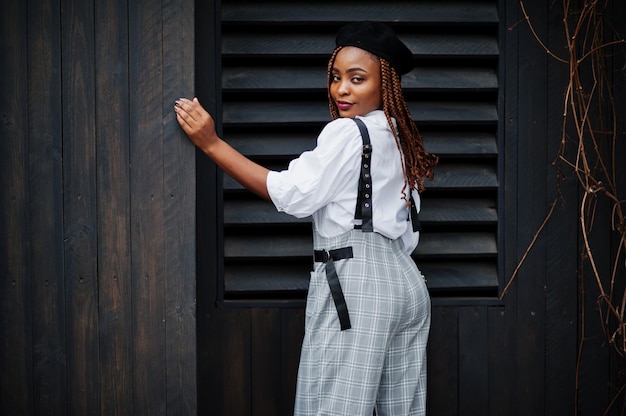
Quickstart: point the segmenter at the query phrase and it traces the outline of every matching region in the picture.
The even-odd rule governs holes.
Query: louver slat
[[[222,51],[224,59],[241,58],[286,57],[300,58],[305,57],[312,59],[327,58],[334,45],[334,37],[330,35],[302,34],[296,31],[285,36],[286,33],[268,34],[266,27],[256,28],[247,28],[246,33],[225,34],[222,46]],[[461,58],[466,57],[483,59],[498,56],[497,37],[478,34],[451,35],[445,33],[439,34],[404,35],[398,34],[412,51],[416,57],[420,59]]]
[[[482,225],[486,226],[494,224],[497,220],[497,215],[495,207],[495,201],[490,199],[439,198],[429,200],[420,213],[420,219],[423,224],[456,225]],[[224,209],[224,224],[230,227],[279,226],[284,224],[305,223],[311,223],[310,218],[297,218],[277,211],[273,205],[269,202],[258,199],[247,199],[243,200],[230,200],[225,202]]]
[[[492,165],[486,164],[479,165],[471,164],[448,164],[435,167],[435,177],[433,181],[427,181],[426,184],[429,190],[439,189],[452,190],[466,190],[470,191],[481,190],[494,190],[498,187],[496,169]],[[242,186],[227,175],[224,175],[224,190],[230,191],[245,190]],[[272,168],[272,166],[267,167]]]
[[[498,23],[497,10],[494,3],[489,1],[475,1],[471,2],[455,1],[388,2],[376,4],[359,3],[353,4],[339,4],[335,2],[322,1],[310,2],[291,2],[287,4],[280,2],[232,1],[224,3],[222,13],[222,22],[243,24],[258,23],[317,23],[340,22],[355,20],[376,20],[388,22],[419,23],[435,23],[439,24],[454,23],[460,24],[493,23]]]
[[[315,135],[308,133],[290,132],[292,133],[278,132],[268,134],[264,133],[233,133],[228,136],[229,144],[250,157],[266,159],[270,157],[290,159],[315,146]],[[451,156],[468,158],[493,157],[497,156],[496,136],[492,133],[474,132],[453,132],[447,131],[439,132],[433,132],[422,129],[422,133],[424,137],[425,145],[430,151],[440,156]]]
[[[335,30],[344,22],[354,20],[377,20],[389,22],[413,52],[417,67],[401,79],[411,112],[423,135],[427,149],[441,157],[434,181],[428,182],[420,216],[423,226],[420,244],[413,256],[426,278],[433,297],[462,299],[496,297],[499,284],[497,269],[498,249],[498,147],[496,134],[498,123],[498,14],[496,1],[453,1],[393,2],[346,5],[333,2],[230,1],[222,5],[222,115],[224,137],[235,148],[271,169],[284,169],[292,158],[314,147],[317,134],[329,119],[326,97],[326,61],[333,47]],[[253,301],[301,299],[307,288],[312,259],[311,218],[299,219],[277,212],[271,202],[260,200],[224,174],[223,184],[224,256],[224,299]]]
[[[301,296],[307,290],[310,263],[301,262],[297,264],[285,262],[264,264],[264,276],[259,276],[259,265],[238,262],[229,266],[225,273],[225,290],[229,293],[230,299],[247,299],[251,296],[260,297],[266,297],[269,292],[275,297],[291,297],[297,294]],[[426,278],[429,289],[434,296],[461,296],[465,297],[482,296],[492,290],[493,286],[498,284],[496,266],[491,262],[467,262],[461,261],[434,263],[421,260],[420,269]]]
[[[276,67],[272,66],[256,68],[252,72],[249,67],[240,67],[224,68],[222,79],[222,87],[229,92],[262,93],[269,91],[292,92],[300,92],[310,90],[326,91],[326,71],[322,68]],[[456,92],[495,91],[497,87],[497,77],[493,68],[460,68],[430,67],[428,68],[418,68],[402,77],[402,83],[404,90]]]
[[[326,103],[314,102],[291,102],[281,101],[275,102],[271,101],[255,102],[238,101],[224,103],[223,114],[223,120],[225,124],[235,124],[239,126],[268,124],[275,125],[281,123],[299,124],[310,123],[322,124],[329,121],[328,109]],[[414,119],[423,125],[435,123],[463,123],[467,125],[497,123],[497,109],[494,103],[450,101],[452,102],[409,102],[409,108]]]
[[[312,258],[313,243],[307,235],[298,236],[282,233],[272,233],[270,229],[265,234],[260,234],[240,236],[232,236],[224,242],[224,255],[231,260],[249,260],[296,258],[308,259]],[[421,238],[416,254],[417,257],[423,256],[429,259],[440,258],[472,258],[488,256],[495,256],[497,252],[495,237],[492,233],[480,232],[436,232],[424,234]]]

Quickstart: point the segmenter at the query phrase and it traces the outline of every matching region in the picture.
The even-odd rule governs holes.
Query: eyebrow
[[[349,69],[345,71],[347,73],[360,71],[363,72],[368,73],[368,71],[360,67],[356,67],[352,68],[349,68]],[[340,70],[335,67],[333,67],[332,70],[334,72],[340,72],[338,71]]]

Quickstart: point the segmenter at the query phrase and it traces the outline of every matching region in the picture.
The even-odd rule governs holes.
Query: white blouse
[[[324,237],[333,237],[354,228],[354,218],[361,164],[362,139],[357,125],[351,118],[339,118],[327,124],[318,136],[317,145],[313,150],[302,153],[299,157],[291,161],[287,170],[270,172],[267,178],[267,188],[272,201],[278,210],[299,218],[311,215],[317,231]],[[419,233],[412,231],[408,208],[402,194],[404,179],[401,163],[401,156],[383,111],[377,109],[361,118],[367,126],[372,146],[371,168],[372,186],[372,210],[374,231],[392,239],[402,238],[406,251],[411,253],[418,244]],[[418,193],[414,191],[413,196],[419,213],[420,201]]]

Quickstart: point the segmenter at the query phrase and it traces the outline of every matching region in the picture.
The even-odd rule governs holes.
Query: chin
[[[339,116],[342,118],[353,118],[361,114],[359,114],[352,111],[339,111]]]

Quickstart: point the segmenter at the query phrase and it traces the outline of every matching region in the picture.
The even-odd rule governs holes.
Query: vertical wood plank
[[[198,371],[198,414],[227,414],[225,410],[225,392],[227,388],[226,384],[222,379],[222,375],[226,372],[225,368],[227,362],[223,354],[224,349],[222,339],[227,327],[228,323],[224,318],[227,314],[221,309],[216,309],[211,311],[210,316],[205,316],[201,322],[206,322],[198,327],[198,338],[213,336],[214,341],[201,344],[198,353],[199,366]]]
[[[73,414],[97,414],[99,410],[99,378],[98,365],[99,361],[98,326],[97,248],[96,173],[95,116],[94,23],[93,2],[61,1],[62,37],[63,129],[63,157],[65,261],[66,308],[67,314],[67,364],[69,399],[69,412]]]
[[[514,280],[510,290],[504,293],[504,289],[510,280],[520,258],[517,235],[518,219],[518,197],[519,192],[517,183],[518,167],[517,149],[519,140],[518,135],[518,129],[520,114],[518,98],[519,90],[518,69],[519,61],[518,46],[520,29],[519,4],[518,0],[504,0],[505,5],[503,13],[504,27],[501,32],[503,46],[500,54],[503,68],[500,75],[505,80],[502,88],[504,112],[503,129],[502,127],[503,136],[499,140],[499,145],[503,147],[502,156],[499,160],[499,170],[502,174],[503,189],[500,193],[499,214],[499,220],[502,224],[501,238],[504,245],[504,255],[501,260],[502,279],[504,286],[500,293],[507,305],[515,306],[516,302],[516,289],[519,284],[519,279]]]
[[[578,414],[604,414],[612,398],[608,383],[611,377],[610,358],[611,351],[606,338],[599,323],[600,319],[600,310],[598,306],[599,290],[588,264],[582,266],[581,289],[584,294],[580,299],[580,307],[584,312],[579,320],[579,336],[583,339],[578,377],[579,381],[577,399]],[[610,227],[606,223],[608,212],[605,204],[598,204],[601,205],[596,212],[596,221],[594,226],[599,231],[591,234],[590,239],[601,238],[607,241],[607,231]],[[608,253],[596,250],[594,255],[596,263],[602,277],[608,277],[610,260]],[[622,409],[619,404],[616,409]],[[620,411],[612,414],[621,414]],[[607,278],[604,283],[609,283]]]
[[[31,295],[28,247],[29,233],[28,222],[29,196],[27,192],[28,172],[28,157],[27,153],[28,139],[27,101],[23,99],[27,94],[26,66],[27,62],[27,9],[25,2],[0,2],[0,54],[3,58],[0,71],[0,173],[1,192],[0,197],[0,387],[0,414],[33,414],[33,381],[31,303]]]
[[[545,414],[574,414],[575,381],[578,329],[576,323],[579,311],[578,304],[578,222],[577,185],[573,176],[566,183],[559,180],[556,168],[549,168],[547,176],[547,203],[558,196],[563,198],[564,203],[559,203],[545,230],[547,256],[546,269],[546,301],[545,344],[546,366],[545,371],[546,395]],[[547,63],[547,130],[546,139],[547,161],[556,160],[561,141],[564,101],[568,78],[568,65],[556,61],[551,57]],[[566,52],[566,41],[563,26],[563,6],[560,2],[551,4],[548,12],[550,17],[547,30],[547,41],[552,50],[563,56]],[[570,154],[576,149],[570,147]]]
[[[131,181],[131,242],[132,270],[133,360],[134,414],[165,414],[167,392],[166,383],[166,354],[165,341],[166,333],[164,261],[166,256],[164,240],[163,131],[162,118],[163,114],[162,37],[162,3],[146,0],[129,2],[129,38],[130,120],[131,124],[130,145]]]
[[[61,38],[60,3],[34,0],[29,1],[28,94],[29,144],[29,171],[30,215],[31,254],[33,310],[33,323],[34,397],[38,398],[32,403],[36,414],[46,413],[67,414],[68,402],[66,363],[66,302],[64,278],[63,201],[62,137]]]
[[[503,148],[502,155],[499,159],[502,185],[500,195],[499,207],[500,237],[504,255],[500,258],[502,291],[511,278],[519,260],[520,246],[524,245],[518,241],[518,210],[523,208],[518,205],[519,186],[518,181],[519,162],[517,149],[520,139],[518,134],[520,119],[520,108],[518,97],[520,92],[519,75],[520,56],[518,49],[520,34],[521,14],[519,0],[501,0],[500,17],[503,23],[500,28],[500,59],[501,65],[500,76],[503,80],[500,90],[502,95],[503,115],[500,126],[502,137],[499,138],[499,145]],[[517,404],[517,385],[511,382],[517,378],[519,361],[511,358],[517,356],[516,348],[518,335],[515,330],[517,319],[517,287],[522,284],[518,277],[503,298],[504,307],[501,313],[494,308],[491,312],[489,333],[490,351],[494,351],[490,363],[489,375],[490,389],[490,415],[495,416],[509,413]]]
[[[517,338],[514,329],[514,324],[516,317],[515,312],[505,307],[493,307],[488,309],[488,329],[489,333],[488,346],[488,365],[489,385],[488,396],[489,406],[487,415],[494,416],[513,413],[512,409],[517,393],[511,386],[511,381],[514,377],[517,361],[514,355]]]
[[[298,367],[299,367],[300,355],[304,333],[304,308],[290,308],[282,311],[281,349],[282,363],[281,381],[282,385],[282,405],[280,414],[287,415],[293,414],[294,409]]]
[[[458,414],[459,398],[459,368],[459,334],[458,309],[454,307],[432,307],[432,313],[431,326],[428,345],[428,401],[428,413],[432,415],[445,416],[453,416]]]
[[[236,416],[247,416],[252,415],[251,390],[251,362],[252,358],[251,341],[251,312],[247,309],[238,309],[225,312],[223,316],[223,326],[224,330],[221,335],[223,339],[221,357],[222,363],[221,374],[217,374],[214,383],[223,383],[222,406],[223,410],[220,414]]]
[[[100,410],[102,415],[132,413],[133,380],[132,343],[132,308],[130,240],[130,223],[131,219],[130,200],[129,117],[128,52],[128,23],[127,0],[104,1],[96,0],[95,7],[97,156],[98,249],[100,356],[100,391],[101,397]]]
[[[517,159],[517,202],[519,206],[517,212],[517,252],[514,256],[520,259],[546,216],[548,207],[546,185],[547,170],[550,165],[546,158],[547,85],[546,81],[547,61],[546,53],[534,38],[528,26],[522,23],[515,29],[519,31],[517,47],[519,58],[518,73],[518,91],[514,92],[518,100]],[[527,257],[518,277],[516,298],[517,304],[517,319],[514,326],[518,336],[515,355],[518,359],[515,381],[518,394],[514,406],[519,414],[543,414],[545,395],[544,369],[545,365],[545,300],[542,294],[545,288],[546,246],[546,236],[542,234],[532,249],[531,255]],[[548,4],[539,0],[525,4],[535,30],[541,40],[546,38]]]
[[[488,340],[488,320],[486,307],[467,307],[459,308],[459,346],[458,351],[459,359],[459,408],[465,416],[483,416],[488,414],[489,401],[488,374],[489,367]]]
[[[222,209],[218,209],[218,202],[221,195],[216,166],[202,152],[196,151],[196,220],[198,233],[196,238],[197,268],[197,307],[198,383],[198,414],[226,414],[224,408],[224,392],[227,387],[220,379],[225,364],[222,358],[222,343],[218,341],[229,328],[223,318],[224,312],[218,304],[218,281],[222,267],[221,249],[218,240],[222,227],[219,223]],[[211,114],[216,114],[221,84],[219,64],[221,60],[219,43],[220,23],[220,0],[211,2],[195,2],[195,46],[198,51],[195,57],[195,73],[200,75],[195,80],[195,94]]]
[[[196,280],[195,225],[195,150],[178,124],[173,109],[174,101],[179,97],[192,95],[194,87],[194,0],[183,1],[165,0],[163,7],[163,49],[164,63],[163,76],[164,168],[165,250],[167,257],[165,275],[167,283],[166,301],[167,377],[167,414],[197,414],[196,361],[196,329],[195,284]]]
[[[281,396],[281,352],[281,327],[280,310],[274,309],[254,308],[251,312],[251,346],[253,354],[251,365],[251,403],[254,415],[273,415],[280,414]]]

